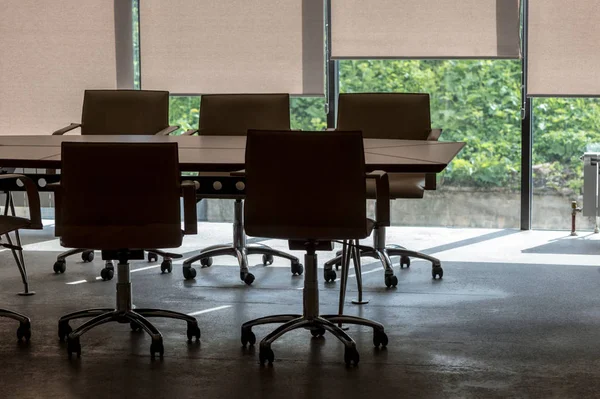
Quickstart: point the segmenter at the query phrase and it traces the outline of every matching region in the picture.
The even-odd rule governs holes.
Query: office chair
[[[223,95],[203,95],[201,101],[199,124],[199,129],[185,132],[191,134],[197,132],[201,135],[246,135],[247,129],[278,130],[290,130],[289,94],[225,94]],[[198,255],[185,260],[183,264],[183,274],[186,279],[192,279],[197,275],[191,264],[199,260],[204,268],[211,266],[215,256],[228,255],[236,257],[240,268],[240,278],[248,285],[252,284],[255,278],[253,274],[249,272],[247,255],[262,254],[262,261],[265,266],[273,263],[273,257],[277,256],[290,260],[292,274],[300,276],[303,272],[303,266],[296,257],[261,244],[248,244],[243,223],[243,196],[230,196],[234,201],[233,245],[217,245],[206,248]],[[206,173],[213,176],[219,174],[213,173]]]
[[[425,93],[360,93],[356,94],[339,94],[337,130],[362,130],[364,138],[422,140],[438,140],[442,129],[431,129],[429,95]],[[400,268],[410,267],[410,258],[420,258],[432,262],[432,278],[442,278],[443,272],[440,261],[436,258],[419,252],[409,250],[399,245],[386,244],[385,237],[386,226],[376,222],[373,232],[373,244],[371,248],[361,250],[361,256],[367,256],[380,260],[385,270],[384,281],[388,288],[397,285],[398,280],[393,271],[391,256],[400,256]],[[390,198],[422,198],[425,190],[436,190],[436,174],[396,173],[389,173]],[[337,278],[332,266],[341,264],[341,255],[325,263],[324,274],[325,280],[331,282]],[[367,181],[367,197],[374,198],[375,188],[371,181]]]
[[[184,234],[197,234],[195,198],[196,185],[190,182],[180,183],[177,143],[88,143],[62,142],[61,183],[52,187],[56,195],[56,226],[55,233],[64,247],[87,248],[102,251],[102,259],[117,259],[116,309],[104,308],[79,311],[61,317],[58,326],[58,334],[61,341],[67,338],[67,349],[69,356],[81,354],[80,336],[92,328],[108,322],[130,323],[132,330],[145,330],[153,338],[150,350],[152,358],[156,354],[163,355],[162,335],[145,317],[162,317],[186,320],[188,340],[200,339],[200,330],[195,318],[182,313],[158,309],[133,308],[129,260],[144,259],[144,249],[160,255],[175,258],[182,255],[166,253],[155,248],[180,248]],[[71,319],[94,317],[74,330],[68,325]],[[180,213],[180,198],[183,194],[184,204],[184,231],[181,230]],[[106,158],[114,161],[106,164]],[[91,180],[95,184],[84,184]]]
[[[0,246],[10,249],[17,265],[24,285],[24,291],[18,295],[32,295],[35,293],[29,290],[28,279],[22,251],[22,247],[20,237],[18,233],[18,229],[42,229],[40,201],[38,191],[34,182],[25,176],[14,174],[0,174],[0,180],[17,179],[22,185],[26,191],[29,207],[29,219],[20,217],[14,216],[15,210],[11,195],[7,192],[3,215],[0,215]],[[18,340],[24,339],[29,342],[31,335],[31,323],[28,317],[20,313],[4,309],[0,309],[0,317],[7,317],[20,322],[19,327],[17,329],[17,336]],[[11,231],[15,233],[15,242],[10,236]],[[1,236],[5,237],[6,242],[1,242]],[[10,210],[13,215],[8,215]]]
[[[81,123],[73,123],[54,132],[53,135],[61,135],[80,127],[82,135],[167,135],[177,130],[179,126],[169,126],[169,92],[165,91],[131,90],[86,90],[84,94]],[[83,262],[91,262],[94,258],[94,251],[79,248],[62,253],[58,256],[53,268],[55,273],[64,273],[66,269],[66,257],[80,253]],[[111,261],[107,261],[101,273],[102,280],[111,280],[114,273],[114,267]],[[172,261],[167,258],[161,264],[162,273],[172,271]],[[148,262],[154,262],[159,259],[155,253],[148,253]],[[104,163],[113,162],[109,158],[105,158]]]
[[[359,355],[354,341],[336,323],[344,323],[368,326],[374,329],[373,343],[377,347],[387,345],[388,339],[380,323],[357,317],[342,315],[320,315],[317,276],[317,250],[333,250],[333,240],[355,240],[369,236],[374,223],[366,217],[365,167],[363,143],[360,132],[311,132],[249,131],[246,148],[246,178],[245,225],[247,233],[256,236],[289,240],[290,250],[305,250],[305,280],[303,292],[303,313],[268,316],[243,323],[241,330],[241,345],[255,344],[256,339],[251,327],[272,323],[285,323],[261,340],[259,352],[260,363],[273,362],[275,356],[270,345],[285,333],[300,328],[308,328],[314,337],[322,336],[328,330],[345,344],[345,361],[348,365],[359,363]],[[388,208],[383,204],[387,199],[387,179],[385,174],[372,176],[378,179],[377,189],[378,199],[382,204],[378,209],[382,221],[389,216]],[[273,189],[275,181],[278,189]]]

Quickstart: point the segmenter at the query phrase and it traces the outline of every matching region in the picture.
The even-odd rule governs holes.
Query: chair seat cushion
[[[18,229],[26,228],[30,226],[30,220],[25,218],[10,216],[0,216],[0,235],[17,230]]]
[[[388,173],[389,181],[389,186],[390,198],[423,198],[425,185],[425,174],[411,173]],[[376,199],[376,187],[374,179],[367,179],[367,197],[370,199]]]
[[[70,248],[82,248],[102,250],[135,249],[168,248],[176,248],[181,246],[183,238],[183,233],[179,224],[149,224],[141,226],[102,226],[98,227],[69,225],[63,225],[61,228],[61,245]]]

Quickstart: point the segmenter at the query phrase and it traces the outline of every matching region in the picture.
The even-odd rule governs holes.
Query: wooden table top
[[[60,169],[60,149],[62,141],[94,142],[178,142],[181,171],[209,172],[214,171],[231,171],[244,169],[246,136],[144,136],[126,135],[120,136],[72,135],[54,136],[50,135],[24,136],[0,136],[0,167]],[[377,139],[364,139],[365,157],[367,170],[382,170],[388,172],[415,172],[422,173],[429,172],[436,173],[441,172],[466,144],[461,142],[447,142]]]

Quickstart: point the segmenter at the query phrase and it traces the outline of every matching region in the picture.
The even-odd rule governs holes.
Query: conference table
[[[48,184],[60,181],[60,175],[46,170],[61,169],[61,143],[68,141],[98,143],[153,143],[176,142],[178,146],[180,169],[186,180],[195,180],[199,186],[197,193],[199,197],[212,198],[229,198],[243,196],[245,187],[243,176],[223,176],[221,172],[239,171],[245,168],[245,152],[246,136],[158,136],[136,135],[38,135],[0,136],[0,168],[24,168],[23,173],[31,178],[37,184],[39,191],[49,191]],[[461,142],[448,142],[384,139],[364,139],[365,165],[368,172],[377,170],[392,173],[439,173],[446,167],[466,144]],[[19,191],[23,190],[19,181],[10,179],[0,181],[0,191]],[[28,171],[27,169],[43,169],[41,173]],[[216,176],[211,176],[209,172],[215,172]],[[107,158],[107,162],[115,162]]]
[[[178,136],[112,135],[66,135],[60,136],[44,135],[0,136],[0,167],[60,169],[61,163],[61,143],[68,141],[98,143],[114,142],[119,143],[151,143],[174,142],[178,143],[180,168],[182,172],[219,172],[240,170],[244,168],[246,136]],[[364,139],[365,159],[367,171],[381,170],[386,172],[409,173],[440,173],[466,144],[461,142],[450,142],[380,139]]]

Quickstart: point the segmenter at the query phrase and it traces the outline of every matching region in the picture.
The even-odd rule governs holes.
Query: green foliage
[[[323,130],[327,128],[326,110],[325,112],[326,98],[293,97],[290,101],[290,108],[291,128],[298,130]]]
[[[173,134],[180,134],[187,130],[198,128],[199,115],[200,101],[200,97],[196,96],[185,97],[180,96],[170,98],[170,106],[169,113],[170,125],[176,125],[181,128]]]
[[[534,182],[536,187],[560,191],[569,190],[580,193],[583,181],[583,164],[580,157],[589,143],[600,143],[600,103],[598,99],[582,98],[546,98],[534,100],[534,151],[533,155],[534,169]]]

